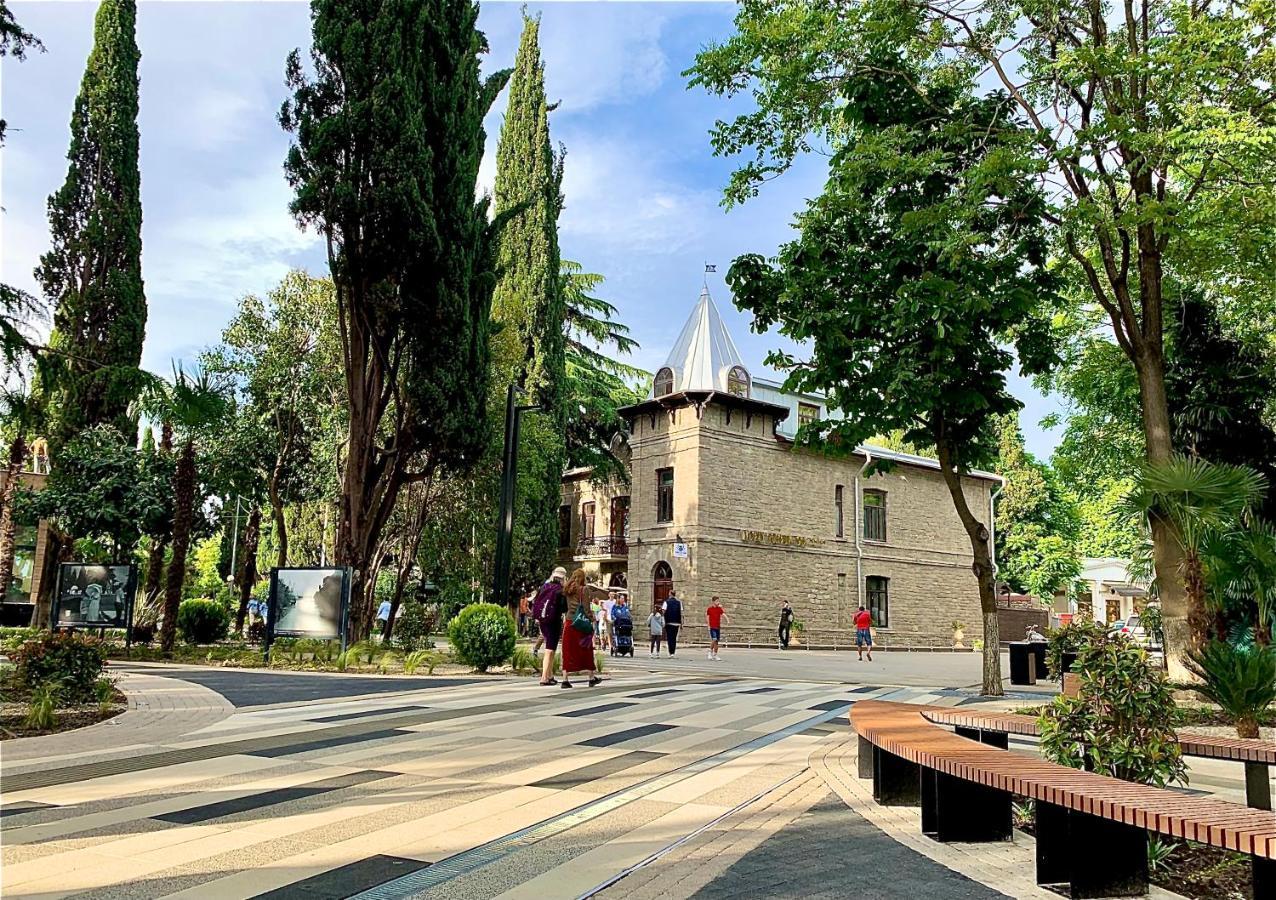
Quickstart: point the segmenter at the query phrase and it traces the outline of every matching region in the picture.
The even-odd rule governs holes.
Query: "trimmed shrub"
[[[429,614],[424,604],[413,598],[404,598],[396,615],[392,631],[392,642],[408,651],[429,648],[428,635],[434,623],[434,616]]]
[[[465,607],[449,622],[448,635],[457,659],[483,673],[490,667],[498,665],[511,658],[516,642],[516,630],[514,621],[506,607],[487,603],[477,603]]]
[[[95,683],[102,674],[106,662],[107,648],[99,640],[70,633],[43,632],[37,637],[24,643],[13,656],[17,676],[21,684],[32,690],[51,684],[56,686],[58,697],[70,703],[91,702],[95,695]]]
[[[1039,719],[1042,755],[1056,763],[1131,781],[1162,786],[1186,782],[1186,771],[1174,726],[1177,709],[1171,687],[1161,670],[1153,665],[1147,652],[1123,638],[1109,638],[1082,645],[1072,671],[1079,675],[1080,689],[1077,697],[1060,696],[1044,709]]]
[[[204,644],[213,643],[226,637],[229,631],[230,616],[220,603],[214,600],[200,599],[190,599],[182,602],[178,610],[177,627],[184,641],[194,644]]]

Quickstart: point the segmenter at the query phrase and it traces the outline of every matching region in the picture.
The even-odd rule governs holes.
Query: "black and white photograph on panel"
[[[271,630],[275,636],[336,640],[341,638],[349,585],[347,570],[343,568],[330,567],[326,568],[277,568],[272,571],[272,587],[270,600]]]
[[[59,568],[55,621],[57,627],[98,627],[127,628],[133,598],[132,565],[103,565],[80,563],[62,563]]]

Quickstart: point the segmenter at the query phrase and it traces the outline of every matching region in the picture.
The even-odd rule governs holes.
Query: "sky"
[[[770,349],[791,346],[776,334],[753,334],[748,316],[733,307],[722,276],[741,253],[771,254],[792,235],[793,215],[822,188],[823,159],[808,158],[765,187],[759,197],[727,212],[720,203],[734,161],[713,156],[708,133],[716,120],[736,115],[747,101],[728,101],[688,87],[684,75],[699,49],[732,34],[733,3],[601,2],[528,3],[529,13],[542,15],[541,40],[549,99],[560,104],[551,117],[551,137],[566,146],[565,205],[559,228],[563,256],[607,277],[598,294],[613,303],[641,346],[630,361],[651,371],[659,367],[699,294],[706,262],[718,266],[708,284],[742,354],[755,374],[766,374],[762,361]],[[143,213],[143,270],[149,313],[143,366],[162,375],[216,341],[243,294],[265,294],[291,267],[326,273],[325,253],[316,235],[299,230],[286,210],[291,194],[281,170],[289,139],[275,119],[286,94],[283,60],[292,49],[309,47],[309,5],[303,2],[188,2],[148,0],[139,4],[141,174]],[[0,280],[39,294],[31,272],[48,243],[46,200],[65,178],[70,114],[92,40],[94,2],[19,2],[9,4],[19,22],[39,37],[47,49],[20,63],[5,58],[0,75],[0,112],[10,125],[0,164]],[[521,3],[487,1],[481,8],[480,27],[489,37],[488,71],[512,64],[522,26]],[[1029,451],[1048,458],[1060,435],[1040,428],[1038,420],[1060,406],[1014,374],[1011,389],[1026,404],[1021,420]],[[492,186],[496,143],[507,98],[503,93],[487,118],[487,150],[480,174],[481,186]]]

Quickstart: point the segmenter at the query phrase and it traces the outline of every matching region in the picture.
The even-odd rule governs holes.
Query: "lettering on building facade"
[[[803,547],[821,547],[825,545],[825,540],[801,536],[757,531],[743,530],[741,534],[741,540],[746,543],[759,544],[774,546]]]

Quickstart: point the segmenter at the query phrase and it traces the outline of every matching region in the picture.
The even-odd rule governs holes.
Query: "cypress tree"
[[[135,38],[136,0],[102,0],[96,15],[94,41],[72,115],[68,173],[64,185],[48,199],[51,249],[43,255],[35,273],[47,299],[55,306],[51,347],[58,351],[59,370],[43,385],[53,403],[48,437],[54,452],[73,435],[94,425],[111,424],[127,434],[137,430],[126,411],[138,392],[138,372],[147,315],[141,270],[141,212],[138,158],[138,66],[140,55]]]
[[[498,143],[494,201],[496,213],[510,215],[497,242],[499,280],[493,296],[493,319],[501,326],[493,340],[494,402],[503,404],[509,383],[521,385],[527,400],[538,403],[545,411],[524,418],[521,435],[512,571],[514,584],[542,579],[557,550],[560,483],[565,461],[565,302],[560,273],[557,221],[561,206],[562,155],[555,155],[550,138],[543,65],[539,44],[539,20],[526,17],[511,79],[508,105]]]

